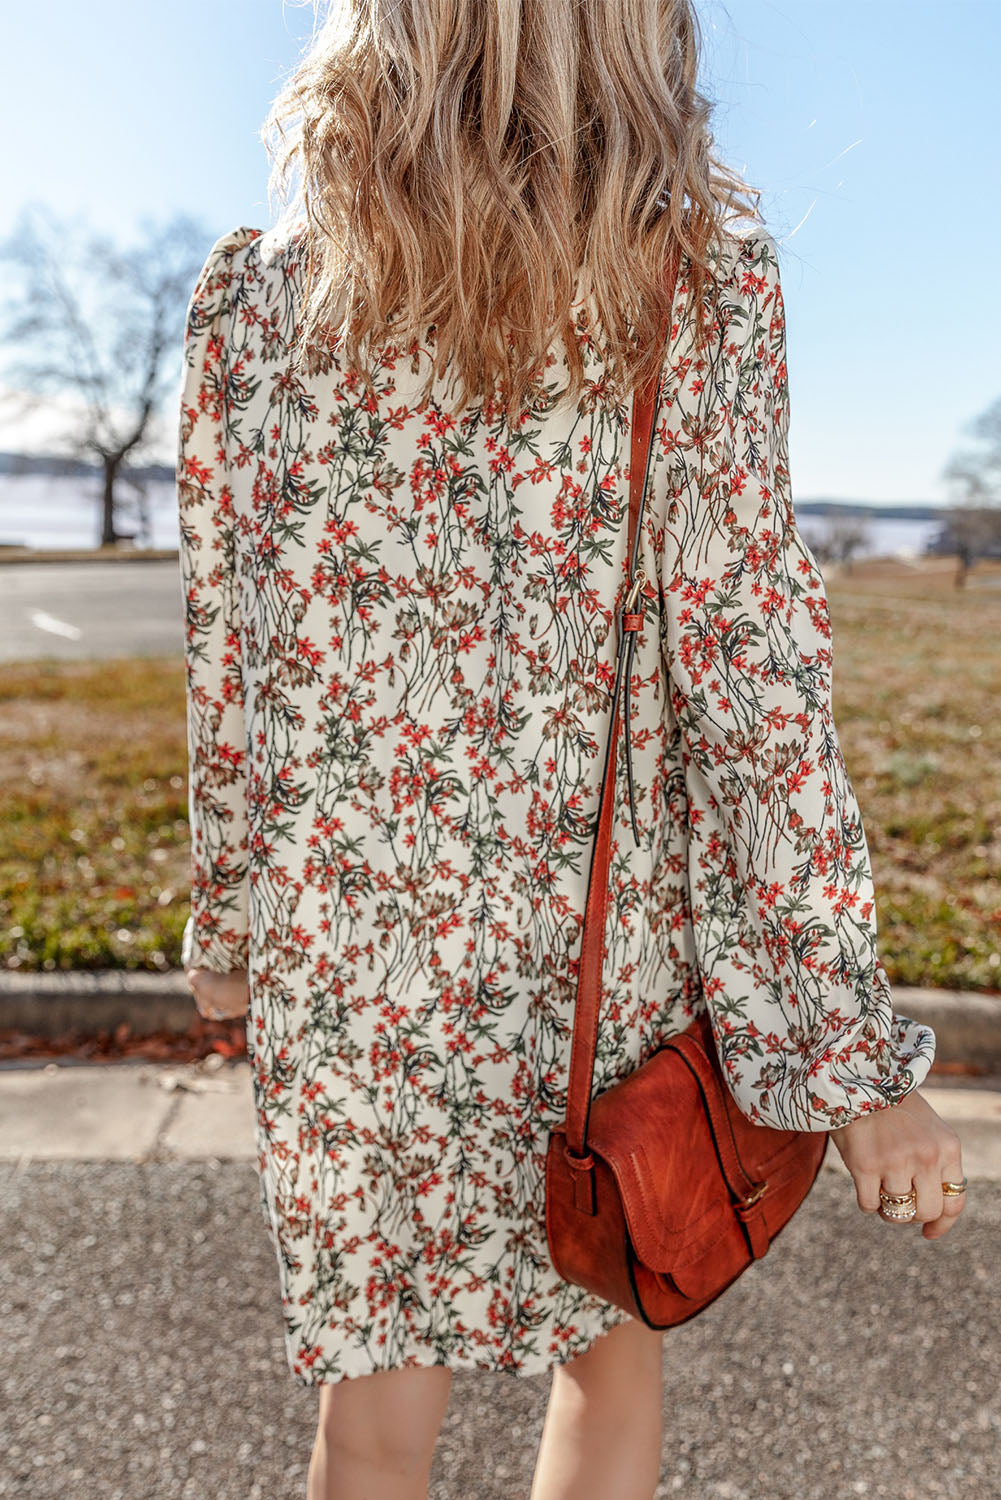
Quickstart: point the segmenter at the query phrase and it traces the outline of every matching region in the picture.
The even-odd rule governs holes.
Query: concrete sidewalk
[[[212,1055],[198,1062],[181,1064],[123,1063],[81,1064],[49,1063],[0,1069],[0,1160],[24,1163],[44,1161],[98,1161],[145,1162],[255,1160],[253,1105],[249,1065]],[[963,1142],[966,1174],[984,1180],[1001,1181],[1001,1078],[956,1081],[932,1077],[925,1087],[937,1110],[958,1132]],[[829,1149],[824,1169],[847,1175],[838,1153]]]
[[[177,1160],[251,1160],[255,1157],[253,1110],[249,1065],[213,1055],[191,1064],[111,1063],[68,1065],[62,1062],[0,1069],[0,1160],[23,1162],[53,1160],[143,1162]]]

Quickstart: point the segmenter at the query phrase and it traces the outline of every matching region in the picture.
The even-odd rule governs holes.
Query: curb
[[[1001,1073],[1001,993],[898,987],[893,990],[895,1011],[929,1026],[935,1031],[937,1040],[936,1063],[962,1063],[980,1065],[989,1073]]]
[[[15,971],[0,971],[0,1030],[12,1030],[49,1038],[72,1030],[91,1035],[127,1022],[134,1036],[162,1030],[186,1033],[198,1013],[181,970],[172,970],[159,974],[142,971],[114,970],[110,971],[56,971],[21,974]],[[898,987],[893,990],[895,1012],[932,1027],[937,1037],[936,1063],[975,1064],[989,1073],[1001,1073],[1001,993]]]
[[[27,973],[0,970],[0,1030],[12,1030],[39,1037],[53,1037],[72,1031],[87,1035],[113,1030],[124,1021],[135,1036],[160,1031],[187,1033],[198,1014],[181,970],[158,973],[125,970],[97,971],[76,970]]]

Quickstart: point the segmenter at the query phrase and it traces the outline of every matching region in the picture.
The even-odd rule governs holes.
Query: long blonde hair
[[[558,338],[565,346],[570,381],[555,399],[580,400],[586,374],[579,341],[593,340],[602,351],[602,399],[622,402],[660,366],[657,332],[667,308],[664,268],[676,242],[689,258],[687,277],[700,340],[707,332],[703,300],[726,222],[742,215],[757,222],[760,193],[715,159],[708,125],[712,107],[696,86],[701,36],[692,0],[332,0],[307,52],[283,84],[261,131],[273,164],[268,188],[285,202],[285,221],[305,221],[306,274],[297,333],[296,361],[313,372],[328,368],[333,348],[368,382],[367,349],[389,343],[413,351],[434,331],[433,365],[424,394],[450,364],[459,394],[452,410],[499,392],[512,419],[543,394],[547,353]],[[598,324],[591,327],[585,302],[590,293]]]

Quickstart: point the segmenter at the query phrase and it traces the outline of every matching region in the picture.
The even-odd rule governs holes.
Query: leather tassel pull
[[[589,1151],[584,1157],[576,1157],[568,1149],[565,1153],[566,1160],[573,1170],[574,1208],[591,1216],[596,1212],[594,1177],[594,1157]]]

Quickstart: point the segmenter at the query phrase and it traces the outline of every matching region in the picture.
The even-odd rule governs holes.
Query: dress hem
[[[294,1381],[305,1387],[340,1384],[345,1380],[402,1369],[445,1368],[455,1373],[499,1374],[522,1379],[545,1375],[589,1352],[601,1338],[623,1323],[636,1320],[624,1310],[606,1327],[597,1329],[588,1340],[557,1354],[529,1359],[525,1358],[516,1363],[504,1363],[495,1358],[478,1359],[468,1356],[453,1356],[445,1360],[433,1357],[433,1352],[428,1346],[415,1348],[410,1355],[401,1355],[385,1365],[374,1365],[369,1361],[355,1365],[349,1360],[338,1373],[325,1368],[318,1376],[314,1372],[314,1365],[303,1369],[298,1364],[299,1355],[288,1354],[287,1363]]]

